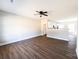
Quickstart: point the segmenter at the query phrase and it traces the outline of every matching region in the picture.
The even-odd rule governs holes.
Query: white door
[[[43,24],[43,35],[47,34],[46,31],[46,24]]]

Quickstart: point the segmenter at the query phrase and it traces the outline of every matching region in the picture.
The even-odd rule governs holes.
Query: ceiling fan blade
[[[49,15],[44,15],[47,16]]]
[[[43,13],[44,16],[49,16],[47,14]]]
[[[35,11],[38,12],[40,11]]]
[[[44,13],[48,13],[46,10]]]

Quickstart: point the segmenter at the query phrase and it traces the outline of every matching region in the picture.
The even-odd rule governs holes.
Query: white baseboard
[[[51,38],[55,38],[60,40],[69,41],[68,39],[56,37],[51,36],[47,35],[47,37]]]
[[[0,43],[0,47],[1,46],[13,43],[20,41],[25,40],[36,37],[41,36],[39,35],[32,35],[34,36],[25,37],[25,38],[12,41],[8,41]]]

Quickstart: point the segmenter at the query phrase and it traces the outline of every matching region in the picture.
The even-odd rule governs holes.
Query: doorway
[[[47,33],[46,28],[46,24],[43,24],[43,35],[45,35],[46,37]]]

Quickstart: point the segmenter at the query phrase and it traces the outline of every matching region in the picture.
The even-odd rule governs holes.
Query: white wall
[[[79,59],[79,37],[77,41],[77,46],[76,51],[78,59]]]
[[[78,58],[79,59],[79,19],[78,22],[78,30],[77,37],[77,41],[76,46],[77,44],[76,48],[77,46],[76,51]],[[78,2],[78,12],[79,10],[79,0]],[[79,17],[79,11],[78,13],[78,19]]]
[[[64,25],[64,28],[60,29],[54,29],[56,30],[52,29],[47,29],[47,33],[48,35],[46,36],[53,38],[55,38],[68,41],[72,41],[72,39],[74,39],[77,35],[77,18],[70,18],[68,19],[56,21],[51,21],[53,25],[53,23],[56,23],[58,24],[62,25],[60,24]],[[50,23],[50,25],[51,25],[51,24]],[[73,26],[70,26],[71,25]]]
[[[79,59],[79,26],[78,27],[78,32],[77,37],[77,41],[76,45],[77,45],[76,51],[78,58]],[[78,25],[79,25],[79,21],[78,20]],[[78,10],[79,10],[79,9],[78,8]],[[78,12],[78,14],[79,14],[79,13]],[[79,17],[79,16],[78,15],[78,17]]]
[[[41,29],[40,28],[42,27],[40,26],[40,20],[35,20],[30,18],[25,18],[26,17],[16,16],[16,15],[12,15],[12,14],[6,14],[4,13],[4,14],[3,13],[0,13],[0,21],[1,23],[0,23],[0,29],[2,29],[2,30],[0,30],[1,33],[0,34],[1,37],[0,37],[0,42],[7,43],[7,42],[16,42],[16,41],[19,41],[24,39],[27,39],[32,37],[39,36],[41,34]],[[2,37],[2,38],[1,38]]]

